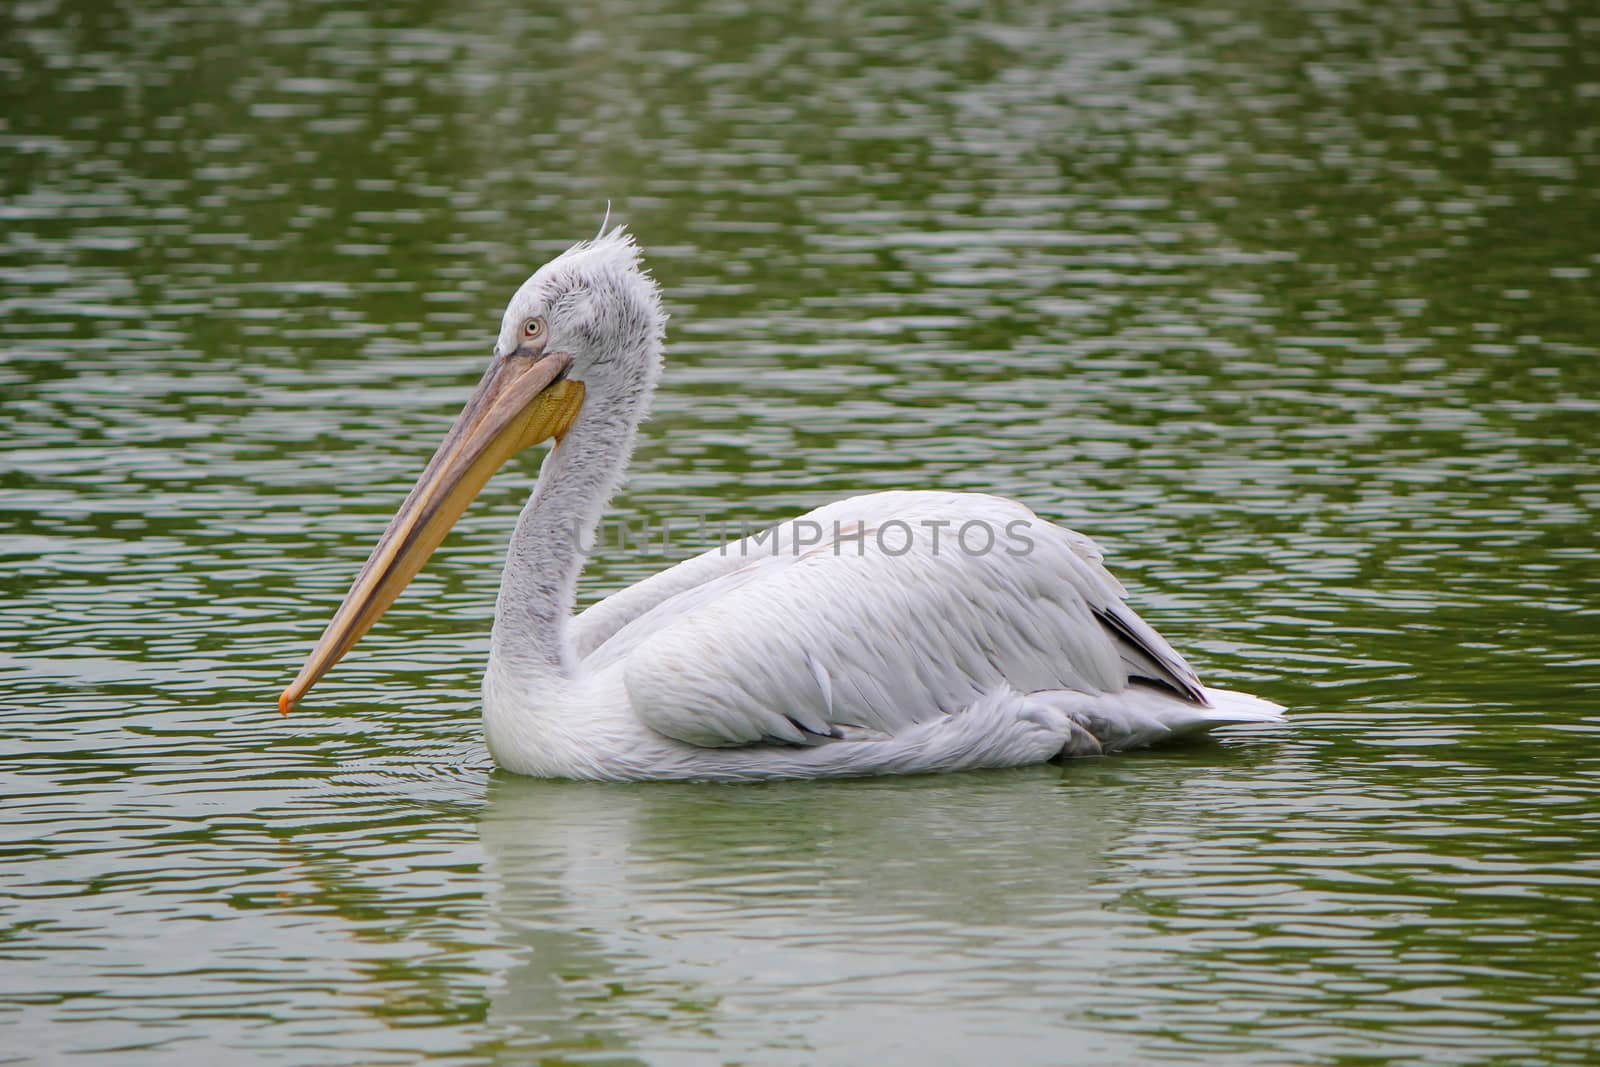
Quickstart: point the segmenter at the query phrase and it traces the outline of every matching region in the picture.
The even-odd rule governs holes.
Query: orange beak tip
[[[281,716],[288,716],[294,705],[294,701],[291,696],[290,691],[286,689],[278,699],[278,709]]]

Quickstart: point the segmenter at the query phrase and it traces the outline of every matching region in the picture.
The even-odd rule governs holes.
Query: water
[[[1323,4],[970,3],[910,13],[883,5],[693,4],[209,5],[27,0],[0,13],[0,597],[0,833],[0,1062],[523,1063],[1582,1063],[1600,1046],[1597,626],[1600,421],[1598,21],[1577,3]],[[584,595],[603,595],[707,544],[700,525],[776,519],[852,491],[904,484],[996,489],[1098,538],[1140,609],[1207,677],[1293,706],[1293,726],[1201,745],[1008,773],[745,788],[570,786],[494,773],[478,736],[475,695],[503,545],[537,457],[500,476],[383,625],[286,721],[271,706],[482,367],[506,296],[537,263],[598,227],[606,199],[638,234],[670,298],[670,369],[616,517],[670,538],[595,560]]]

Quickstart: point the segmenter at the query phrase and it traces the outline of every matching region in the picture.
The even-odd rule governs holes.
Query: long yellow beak
[[[282,692],[277,705],[285,715],[319,679],[357,643],[409,583],[496,470],[514,454],[534,444],[566,434],[577,414],[583,399],[583,384],[562,379],[572,360],[565,352],[534,358],[522,355],[496,357],[416,484],[395,515],[294,682]]]

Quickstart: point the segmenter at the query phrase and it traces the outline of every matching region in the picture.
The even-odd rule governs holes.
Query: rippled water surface
[[[21,0],[0,13],[0,856],[0,1062],[519,1063],[1589,1063],[1600,1053],[1600,718],[1595,527],[1600,515],[1600,20],[1582,3],[1162,3],[751,4],[206,4]],[[1134,601],[1208,677],[1293,706],[1291,727],[1187,747],[1008,773],[743,788],[565,786],[493,772],[478,734],[476,693],[503,546],[537,457],[500,476],[384,624],[286,721],[271,706],[482,367],[505,297],[536,264],[597,227],[607,199],[639,236],[670,297],[669,371],[616,518],[670,538],[595,559],[584,596],[602,595],[712,542],[700,525],[776,519],[853,490],[908,485],[998,489],[1099,539]]]

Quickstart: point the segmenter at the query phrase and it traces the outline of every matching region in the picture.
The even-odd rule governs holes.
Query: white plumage
[[[632,238],[620,229],[559,256],[522,285],[506,310],[495,357],[570,361],[562,377],[583,387],[581,406],[552,449],[511,540],[484,684],[484,720],[489,747],[499,765],[524,774],[591,779],[761,779],[1004,767],[1129,748],[1220,725],[1278,721],[1282,709],[1254,697],[1205,687],[1170,645],[1129,609],[1093,542],[1006,499],[962,492],[885,492],[849,498],[677,565],[572,616],[578,574],[605,505],[619,483],[658,376],[665,317]],[[530,347],[525,338],[537,322],[542,340]]]

